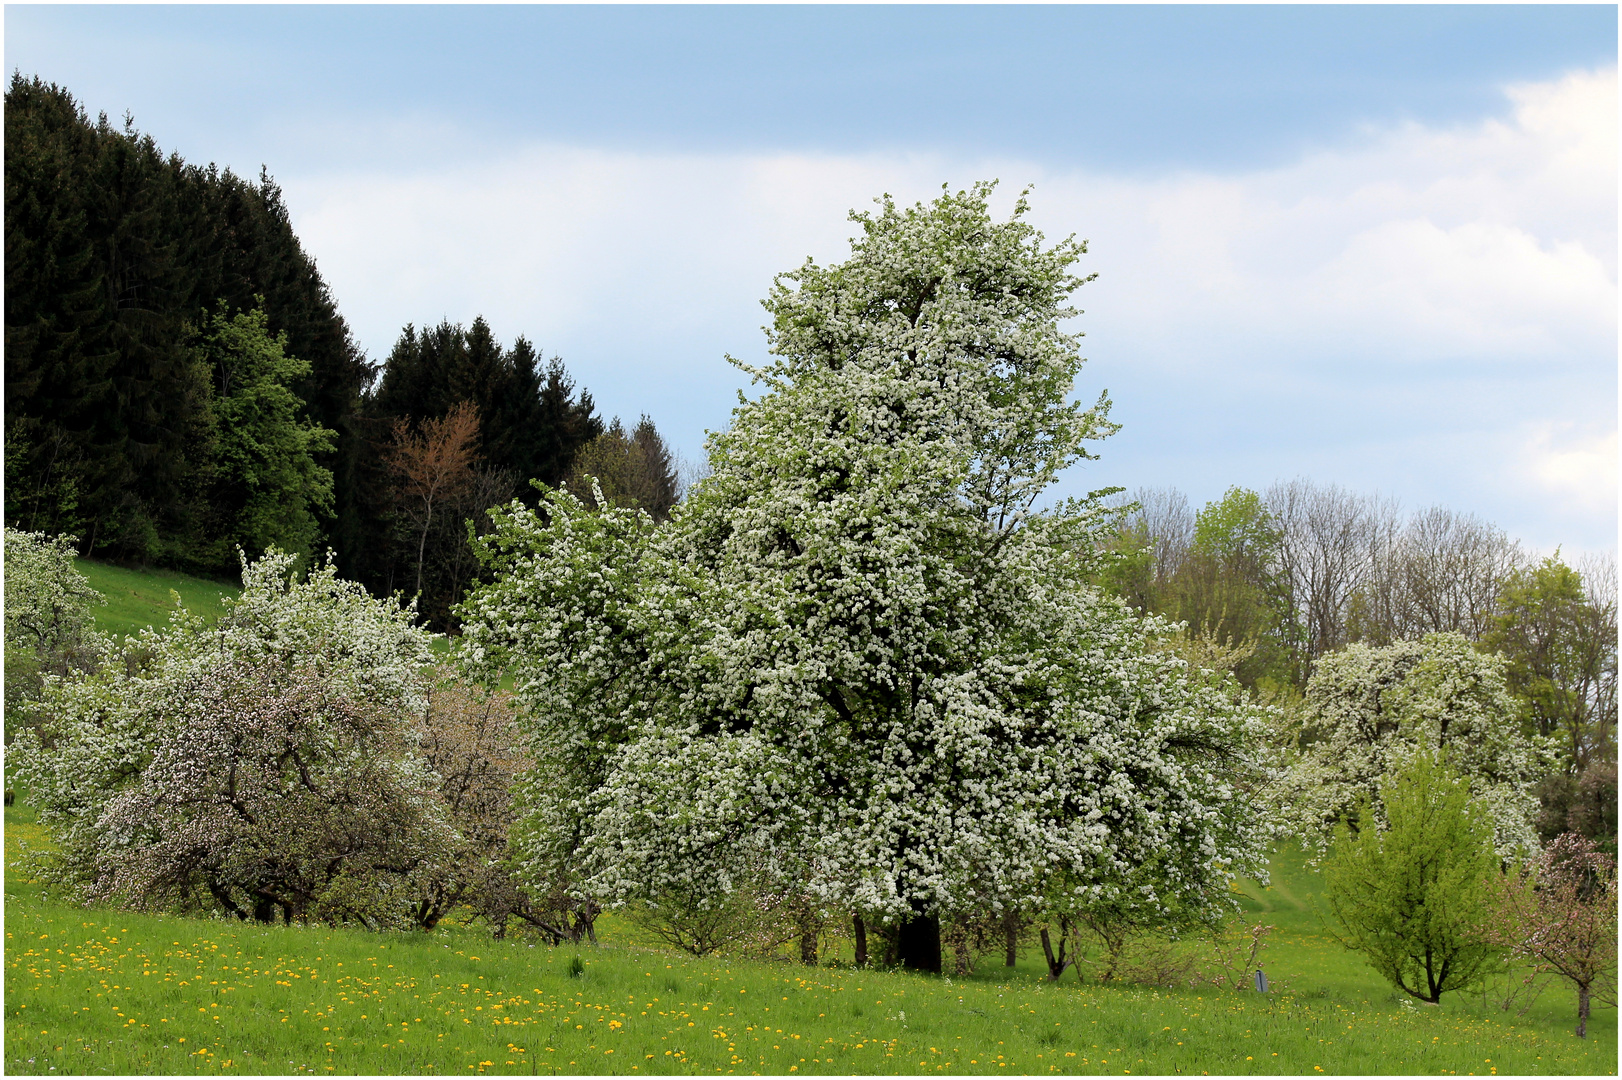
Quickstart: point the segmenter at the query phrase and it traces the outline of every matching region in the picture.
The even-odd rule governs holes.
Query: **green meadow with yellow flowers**
[[[432,933],[397,934],[151,915],[65,903],[27,875],[19,857],[50,845],[23,793],[5,812],[5,1071],[16,1074],[778,1074],[1544,1074],[1615,1075],[1617,1066],[1616,1009],[1597,1006],[1586,1039],[1574,1038],[1575,997],[1567,987],[1553,983],[1522,1013],[1525,997],[1501,1008],[1516,971],[1485,995],[1451,995],[1437,1008],[1406,1002],[1327,932],[1315,901],[1319,881],[1299,852],[1277,852],[1269,885],[1248,884],[1241,899],[1245,923],[1273,926],[1257,962],[1269,973],[1270,992],[1095,984],[1072,972],[1050,983],[1038,949],[1027,949],[1013,969],[991,954],[965,979],[853,968],[849,942],[830,942],[822,967],[689,956],[660,949],[630,921],[607,914],[598,921],[600,946],[555,947],[521,936],[493,941],[488,927],[449,919]],[[192,578],[160,582],[91,564],[97,588],[113,599],[97,620],[122,633],[165,617],[172,587],[192,606],[211,606],[228,587]]]
[[[600,946],[554,947],[521,936],[495,942],[482,925],[449,925],[432,933],[382,934],[333,928],[267,926],[83,908],[57,900],[15,865],[26,846],[48,844],[25,804],[6,808],[5,1070],[10,1073],[409,1074],[1191,1074],[1616,1074],[1616,1009],[1597,1008],[1585,1040],[1572,1036],[1573,994],[1551,985],[1524,1015],[1502,1010],[1494,996],[1456,996],[1435,1008],[1407,1005],[1327,935],[1312,907],[1313,875],[1298,856],[1280,855],[1272,886],[1247,890],[1247,915],[1277,926],[1260,961],[1272,979],[1272,992],[1097,986],[1070,974],[1048,983],[1038,954],[1009,969],[992,955],[967,979],[851,968],[835,954],[825,967],[693,957],[652,948],[627,921],[603,918]]]

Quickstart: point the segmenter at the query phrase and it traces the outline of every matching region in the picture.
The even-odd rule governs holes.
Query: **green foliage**
[[[1615,742],[1617,665],[1615,595],[1603,585],[1590,591],[1578,571],[1563,563],[1557,554],[1513,573],[1501,591],[1492,627],[1483,643],[1508,658],[1507,678],[1510,690],[1527,704],[1530,725],[1539,734],[1559,739],[1568,773],[1577,774],[1594,761],[1615,761]]]
[[[1219,669],[1233,673],[1247,689],[1288,681],[1295,666],[1283,633],[1290,614],[1286,591],[1278,577],[1282,535],[1259,494],[1235,486],[1189,519],[1186,501],[1179,495],[1143,490],[1135,502],[1118,508],[1123,520],[1104,542],[1106,556],[1097,577],[1100,586],[1142,611],[1186,623],[1184,656],[1222,662]]]
[[[278,188],[263,174],[257,184],[165,154],[132,126],[90,119],[65,89],[14,74],[6,95],[6,517],[13,525],[80,535],[85,554],[219,570],[221,552],[207,495],[212,448],[209,372],[187,345],[187,325],[218,304],[233,312],[262,306],[270,335],[286,334],[285,351],[309,364],[289,387],[309,424],[347,433],[369,373],[321,279],[293,233]],[[339,448],[311,446],[326,468],[353,451],[353,436],[342,434]]]
[[[604,432],[581,448],[566,482],[570,490],[588,504],[595,504],[593,481],[607,502],[613,505],[645,509],[656,521],[667,520],[678,499],[678,484],[673,457],[650,418],[644,414],[632,430],[627,432],[617,417]]]
[[[292,388],[312,370],[307,362],[286,354],[287,334],[271,335],[266,314],[260,308],[229,316],[223,304],[212,313],[197,336],[197,354],[212,378],[213,451],[211,465],[211,507],[219,522],[204,562],[219,566],[240,547],[253,558],[273,547],[311,559],[319,536],[318,515],[332,509],[333,475],[316,460],[335,448],[334,432],[301,417],[302,405]]]
[[[1482,982],[1500,951],[1481,932],[1489,899],[1487,881],[1500,871],[1489,817],[1471,802],[1469,787],[1426,752],[1412,757],[1405,767],[1381,785],[1379,814],[1365,801],[1350,827],[1344,824],[1337,830],[1334,852],[1326,864],[1325,894],[1347,948],[1363,953],[1373,967],[1399,990],[1423,1001],[1437,1002],[1443,994]]]
[[[1276,578],[1282,536],[1258,493],[1234,486],[1219,500],[1205,505],[1195,517],[1193,542],[1185,560],[1169,583],[1162,611],[1176,619],[1189,622],[1193,634],[1209,634],[1219,643],[1232,647],[1242,643],[1250,645],[1250,654],[1235,667],[1241,683],[1252,687],[1260,678],[1282,676],[1292,667],[1279,633],[1288,615],[1282,588]]]

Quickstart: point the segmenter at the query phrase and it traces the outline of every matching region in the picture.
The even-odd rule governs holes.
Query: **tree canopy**
[[[294,234],[278,187],[264,174],[255,182],[163,152],[128,119],[118,128],[103,115],[93,122],[65,89],[14,73],[5,100],[7,520],[25,528],[79,535],[87,552],[220,570],[217,548],[202,558],[211,525],[198,460],[198,426],[207,422],[207,372],[194,358],[189,333],[222,303],[228,316],[262,308],[268,334],[307,366],[289,385],[301,422],[341,433],[336,443],[315,448],[320,466],[343,473],[352,417],[371,374],[323,281]]]
[[[741,404],[708,446],[711,471],[660,529],[640,511],[609,506],[593,514],[568,492],[550,492],[539,511],[512,506],[483,545],[496,577],[465,604],[465,655],[488,673],[511,671],[542,768],[526,794],[516,853],[524,872],[604,898],[702,909],[761,882],[861,916],[900,937],[904,962],[939,967],[939,922],[976,911],[1122,901],[1164,914],[1223,903],[1231,874],[1258,870],[1262,832],[1248,810],[1246,781],[1254,779],[1250,713],[1208,675],[1146,645],[1154,629],[1087,585],[1105,512],[1093,498],[1036,510],[1043,489],[1113,429],[1105,396],[1090,408],[1068,399],[1081,362],[1075,337],[1060,331],[1085,245],[1071,238],[1045,248],[1020,197],[1011,220],[993,221],[986,183],[905,210],[886,197],[877,212],[851,215],[862,231],[847,262],[824,268],[810,261],[778,278],[766,301],[773,363],[750,372],[767,392]]]

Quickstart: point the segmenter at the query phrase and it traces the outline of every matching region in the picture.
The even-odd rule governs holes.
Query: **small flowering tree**
[[[1379,821],[1379,785],[1420,753],[1441,754],[1491,819],[1496,847],[1505,857],[1519,849],[1536,850],[1537,784],[1552,762],[1553,746],[1548,740],[1522,734],[1518,705],[1506,689],[1504,658],[1481,651],[1456,633],[1430,633],[1419,641],[1405,641],[1379,648],[1356,643],[1319,659],[1307,687],[1298,744],[1271,787],[1272,814],[1282,827],[1322,852],[1338,823],[1349,822],[1359,800],[1369,800]]]
[[[430,660],[426,634],[413,625],[413,614],[338,578],[330,562],[301,579],[293,572],[295,556],[274,551],[243,567],[243,590],[213,627],[181,608],[166,626],[126,640],[123,659],[87,676],[47,681],[44,727],[19,737],[11,758],[58,846],[45,871],[87,895],[144,903],[210,907],[246,917],[361,919],[376,924],[405,916],[413,874],[428,872],[450,837],[435,778],[421,760],[416,729],[426,704],[423,670]]]
[[[1488,878],[1494,899],[1487,926],[1488,937],[1512,955],[1535,964],[1538,971],[1552,973],[1570,982],[1578,995],[1577,1037],[1585,1037],[1593,997],[1615,1006],[1617,999],[1618,918],[1615,861],[1586,838],[1570,832],[1549,843],[1537,860],[1509,873]]]
[[[77,539],[66,536],[51,537],[39,532],[23,532],[5,528],[4,619],[5,649],[5,704],[9,729],[20,713],[28,711],[26,703],[38,698],[44,677],[92,669],[98,665],[107,647],[106,639],[94,629],[93,609],[107,602],[73,566]]]
[[[415,879],[432,875],[445,857],[449,835],[436,798],[436,780],[409,751],[412,728],[387,702],[354,698],[311,666],[231,658],[168,684],[166,729],[140,776],[112,798],[95,822],[99,838],[89,895],[147,906],[217,909],[239,918],[269,921],[278,913],[287,921],[357,921],[371,927],[402,924]]]
[[[512,506],[483,545],[495,578],[464,605],[464,653],[477,673],[511,672],[538,762],[514,845],[523,873],[607,902],[639,900],[698,911],[725,908],[741,890],[793,894],[893,930],[902,962],[939,970],[941,920],[999,911],[1118,902],[1158,913],[1222,902],[1231,875],[1259,871],[1263,831],[1249,812],[1254,718],[1234,697],[1149,640],[1161,631],[1088,586],[1105,510],[1091,498],[1036,510],[1037,499],[1064,468],[1089,456],[1084,445],[1113,431],[1103,397],[1091,409],[1067,400],[1081,362],[1075,340],[1060,330],[1084,245],[1070,239],[1045,249],[1018,201],[1012,221],[992,221],[986,184],[920,206],[852,215],[862,230],[846,263],[781,274],[766,302],[773,364],[749,371],[767,392],[735,409],[732,426],[709,442],[710,473],[664,525],[595,497],[596,513],[566,492],[548,492],[539,512]]]

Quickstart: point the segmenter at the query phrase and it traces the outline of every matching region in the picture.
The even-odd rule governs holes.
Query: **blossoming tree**
[[[1491,815],[1495,844],[1501,855],[1539,849],[1533,822],[1538,806],[1536,786],[1554,759],[1552,740],[1522,734],[1519,707],[1506,689],[1504,657],[1479,651],[1460,633],[1431,633],[1420,639],[1377,648],[1358,643],[1320,658],[1307,687],[1299,743],[1281,769],[1270,794],[1279,824],[1319,851],[1326,849],[1337,823],[1347,821],[1359,799],[1374,797],[1382,782],[1405,766],[1416,753],[1439,754],[1469,786],[1470,793]]]
[[[45,687],[45,724],[18,737],[10,759],[58,847],[42,870],[84,896],[143,904],[220,910],[245,918],[357,920],[373,925],[405,923],[418,876],[433,872],[456,836],[438,789],[442,783],[421,758],[418,725],[426,706],[424,668],[431,660],[427,633],[413,625],[414,613],[338,578],[330,561],[301,579],[293,572],[295,556],[274,551],[243,567],[243,590],[214,625],[179,609],[168,625],[126,640],[123,657],[86,676],[50,679]]]
[[[1090,456],[1085,445],[1114,431],[1103,396],[1090,408],[1068,400],[1081,363],[1075,338],[1060,330],[1085,244],[1069,239],[1045,248],[1021,196],[1008,222],[990,217],[988,183],[904,210],[886,196],[878,212],[851,215],[862,231],[847,262],[781,274],[765,302],[773,363],[748,372],[764,387],[707,446],[712,472],[661,527],[642,514],[550,491],[538,512],[512,505],[483,544],[495,578],[464,605],[464,656],[487,676],[512,674],[539,765],[524,787],[516,856],[532,882],[566,879],[585,896],[705,910],[744,890],[790,893],[886,929],[905,964],[940,969],[940,921],[979,911],[1120,905],[1171,915],[1221,905],[1233,873],[1258,870],[1262,831],[1248,810],[1253,719],[1228,687],[1148,642],[1159,631],[1086,584],[1107,512],[1092,498],[1036,507],[1062,469]]]

